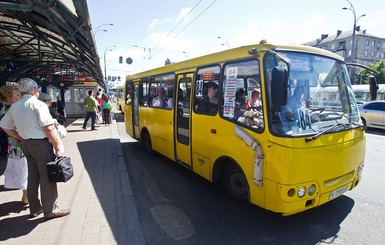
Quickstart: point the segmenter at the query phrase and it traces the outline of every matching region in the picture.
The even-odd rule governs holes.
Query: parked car
[[[385,100],[380,100],[382,101],[372,101],[358,106],[358,107],[360,114],[361,119],[365,127],[371,127],[376,128],[385,129]]]

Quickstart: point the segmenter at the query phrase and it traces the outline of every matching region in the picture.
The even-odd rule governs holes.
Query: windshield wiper
[[[314,140],[318,138],[320,136],[337,127],[338,126],[346,125],[338,122],[336,122],[336,123],[323,131],[322,131],[315,135],[308,137],[305,138],[305,142],[309,142]]]

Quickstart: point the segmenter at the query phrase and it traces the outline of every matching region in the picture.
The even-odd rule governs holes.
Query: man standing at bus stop
[[[84,121],[83,126],[82,128],[85,130],[89,119],[91,118],[91,130],[96,130],[95,126],[96,118],[96,113],[98,110],[97,106],[98,104],[97,100],[94,97],[94,95],[93,90],[89,90],[88,93],[89,96],[85,98],[84,103],[85,107],[86,105],[86,110],[87,112],[86,117]]]

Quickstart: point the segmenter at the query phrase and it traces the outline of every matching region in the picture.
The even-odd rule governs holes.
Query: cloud
[[[155,29],[155,27],[156,27],[165,23],[173,21],[172,20],[171,18],[167,18],[162,20],[158,19],[153,19],[150,23],[147,28],[148,30]]]
[[[157,24],[161,21],[158,19],[153,19],[150,24],[149,24],[147,29],[150,29],[148,30],[153,29],[154,29],[156,25],[159,25]]]
[[[190,7],[188,8],[182,8],[179,13],[179,14],[175,20],[176,23],[178,23],[182,20],[185,19],[187,20],[191,18],[188,15],[192,8]]]

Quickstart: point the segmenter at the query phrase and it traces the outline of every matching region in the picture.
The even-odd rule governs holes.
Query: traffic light
[[[123,56],[120,56],[119,59],[119,63],[122,64],[123,62]]]
[[[376,78],[375,77],[371,75],[370,77],[369,75],[369,86],[371,98],[372,101],[377,99],[377,92],[379,88],[377,84]]]

